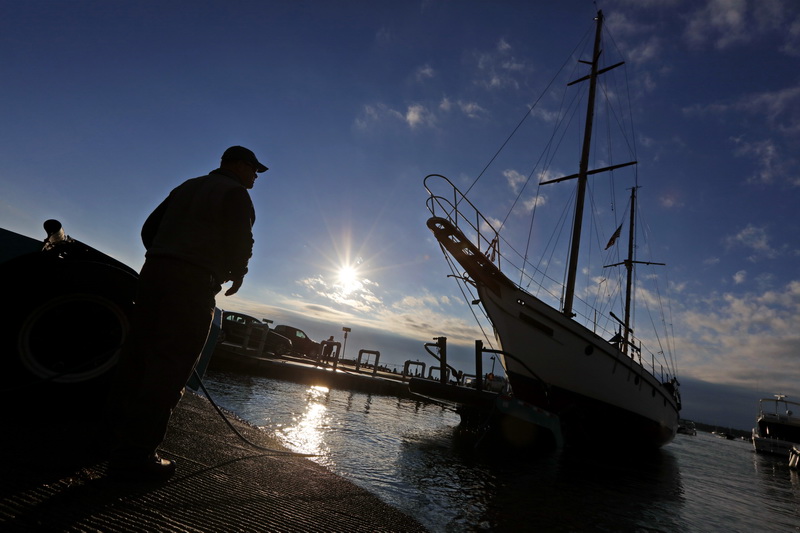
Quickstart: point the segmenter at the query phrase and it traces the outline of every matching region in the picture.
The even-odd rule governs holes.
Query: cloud
[[[755,160],[757,167],[754,173],[746,180],[750,183],[771,184],[780,179],[794,186],[800,186],[800,176],[797,159],[790,154],[796,153],[793,148],[800,137],[800,84],[778,90],[747,94],[731,102],[716,102],[703,106],[692,106],[682,110],[687,116],[708,114],[739,121],[744,114],[751,118],[741,125],[748,133],[730,138],[735,147],[734,154],[739,157],[748,157]],[[771,137],[758,140],[748,140],[753,131],[765,131],[771,133]],[[751,119],[764,120],[767,125],[756,130],[753,128]]]
[[[507,169],[501,173],[505,178],[508,185],[515,195],[520,195],[524,190],[530,178],[512,169]],[[515,204],[522,205],[522,214],[529,214],[535,207],[544,205],[546,202],[546,196],[539,194],[521,198],[521,203],[519,197]],[[552,174],[548,172],[542,172],[539,177],[540,181],[552,178]],[[500,228],[499,224],[495,227]]]
[[[708,45],[720,50],[748,44],[761,37],[784,38],[783,42],[778,48],[780,52],[795,57],[800,56],[800,15],[791,12],[793,3],[780,0],[711,0],[687,17],[688,22],[684,34],[689,45],[695,47],[704,47]]]
[[[697,300],[693,306],[680,314],[682,334],[675,340],[683,368],[692,368],[692,376],[714,383],[726,383],[753,387],[759,383],[771,390],[795,391],[800,380],[800,369],[793,363],[800,348],[800,281],[792,281],[777,289],[746,292],[742,294],[729,293],[715,294]]]
[[[738,285],[744,283],[746,279],[748,273],[744,270],[740,270],[733,275],[733,278],[734,284]]]
[[[355,119],[354,124],[355,128],[359,130],[367,130],[374,126],[389,123],[402,123],[413,129],[421,127],[433,127],[436,123],[436,116],[422,104],[410,104],[405,111],[398,111],[384,104],[380,103],[378,104],[368,104],[363,106],[360,115]]]
[[[543,195],[538,195],[536,196],[532,196],[524,199],[522,204],[524,209],[526,213],[530,213],[537,207],[545,205],[548,199]]]
[[[735,154],[738,156],[754,156],[758,163],[758,167],[755,172],[747,181],[750,183],[770,184],[774,181],[777,175],[782,175],[781,163],[778,153],[778,149],[773,141],[769,140],[765,140],[754,142],[745,142],[740,139],[735,139],[737,146]]]
[[[412,129],[421,126],[433,126],[436,121],[435,116],[422,105],[420,104],[415,104],[408,106],[405,115],[405,121]]]
[[[358,312],[372,312],[383,303],[373,292],[379,285],[365,278],[347,281],[339,280],[332,280],[321,275],[300,280],[296,283],[311,293],[332,303],[346,306]]]
[[[765,116],[770,124],[786,134],[800,134],[800,85],[797,85],[774,91],[768,91],[746,95],[733,104],[734,110],[748,113],[757,116]]]
[[[454,345],[465,346],[474,345],[474,340],[483,337],[474,321],[466,318],[468,311],[462,297],[453,297],[446,294],[435,294],[424,288],[414,293],[404,293],[399,298],[376,282],[361,278],[345,286],[341,280],[323,274],[298,280],[295,284],[296,294],[260,294],[259,299],[272,302],[272,306],[265,306],[240,299],[227,301],[236,303],[236,310],[256,316],[263,316],[277,321],[290,314],[294,317],[300,315],[306,320],[339,325],[356,326],[411,339],[425,339],[446,335]]]
[[[677,193],[673,192],[669,192],[661,195],[658,200],[661,206],[665,208],[670,209],[684,206]]]
[[[551,110],[545,109],[543,105],[538,105],[533,108],[531,115],[541,119],[547,123],[557,123],[561,118],[561,113],[557,110]]]
[[[621,11],[614,11],[605,17],[605,25],[612,31],[615,36],[623,37],[633,35],[638,35],[648,30],[644,25],[637,21],[630,19],[625,12],[620,10]]]
[[[418,68],[415,74],[415,77],[418,82],[422,82],[435,76],[435,72],[433,68],[429,65],[425,65]]]
[[[488,112],[475,102],[466,102],[459,100],[458,105],[463,114],[470,118],[478,118],[483,115],[484,115]]]
[[[476,68],[474,83],[479,86],[492,91],[507,88],[517,89],[521,85],[516,75],[528,70],[528,66],[523,62],[516,59],[512,54],[513,48],[508,42],[501,38],[493,50],[486,52],[474,52],[472,57]]]
[[[382,123],[389,119],[395,120],[404,118],[401,114],[385,105],[380,103],[378,104],[368,104],[363,106],[360,115],[354,120],[354,126],[360,130],[367,130],[373,125]]]
[[[800,102],[800,84],[772,91],[764,91],[756,93],[745,94],[732,102],[715,102],[702,106],[698,105],[684,108],[683,112],[688,115],[739,113],[746,113],[754,116],[765,117],[772,126],[779,128],[782,133],[800,133],[800,120],[797,109]]]
[[[423,104],[417,103],[408,105],[405,111],[396,110],[384,103],[363,105],[361,112],[354,122],[354,128],[365,131],[382,124],[403,123],[411,129],[425,128],[434,128],[438,123],[441,115],[451,112],[455,109],[459,110],[461,114],[471,119],[476,119],[488,115],[487,111],[476,102],[459,100],[455,102],[444,96],[441,101],[430,108]],[[438,116],[436,111],[440,112]]]
[[[655,59],[661,57],[663,48],[660,39],[654,36],[650,36],[648,39],[633,47],[627,49],[626,53],[626,57],[631,63],[638,64],[644,64],[649,63]],[[651,84],[652,89],[652,79],[647,79]]]
[[[730,113],[737,114],[745,113],[752,116],[766,119],[769,125],[784,134],[791,135],[800,134],[800,84],[778,90],[747,94],[732,102],[716,102],[702,106],[692,106],[683,109],[684,114],[690,116],[694,115],[713,114],[722,115]]]
[[[796,57],[800,57],[800,15],[798,15],[796,19],[791,23],[786,34],[786,41],[780,49],[780,51],[790,56]]]
[[[515,194],[519,193],[522,186],[527,182],[528,178],[524,175],[515,170],[511,169],[507,169],[502,173],[506,180],[509,186]]]
[[[713,46],[718,49],[723,49],[738,43],[747,42],[751,37],[747,30],[745,19],[745,13],[747,5],[746,0],[711,0],[701,8],[692,13],[685,31],[685,35],[689,43],[694,46],[700,47],[711,41]]]
[[[765,227],[759,227],[749,224],[736,234],[725,237],[725,244],[730,248],[743,248],[751,250],[753,252],[748,259],[754,262],[763,258],[770,259],[774,259],[780,255],[780,250],[776,249],[770,244],[770,240]]]

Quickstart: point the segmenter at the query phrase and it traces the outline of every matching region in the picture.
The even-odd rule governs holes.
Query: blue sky
[[[590,1],[535,2],[349,1],[248,2],[2,1],[0,32],[3,82],[0,86],[0,227],[41,239],[44,219],[59,218],[69,234],[139,269],[144,253],[138,234],[145,217],[176,184],[216,168],[223,149],[236,143],[249,147],[270,167],[251,192],[257,211],[255,256],[241,292],[233,298],[218,296],[218,306],[301,327],[318,341],[351,326],[347,350],[378,349],[389,364],[425,357],[421,344],[445,334],[459,367],[470,368],[472,342],[480,336],[426,224],[424,175],[440,172],[462,186],[472,182],[591,25],[597,7]],[[800,218],[796,214],[800,193],[800,3],[769,0],[618,0],[599,3],[614,43],[625,57],[633,95],[643,202],[661,246],[658,259],[668,263],[675,343],[687,418],[746,429],[752,425],[757,398],[779,392],[800,398]],[[520,167],[500,166],[481,179],[486,188],[472,200],[481,208],[508,184],[505,171]],[[349,266],[355,277],[341,277]]]

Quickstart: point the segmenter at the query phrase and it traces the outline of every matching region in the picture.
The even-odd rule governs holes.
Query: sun
[[[343,294],[346,295],[361,287],[361,284],[357,270],[353,266],[345,265],[340,268],[338,272],[338,280]]]

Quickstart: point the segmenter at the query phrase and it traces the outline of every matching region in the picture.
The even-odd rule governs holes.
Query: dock
[[[177,473],[164,484],[130,484],[115,482],[106,477],[108,467],[96,413],[68,407],[62,403],[44,404],[22,416],[17,405],[6,419],[3,440],[4,474],[0,478],[0,530],[5,532],[26,531],[96,531],[109,532],[156,531],[245,531],[284,532],[305,531],[421,532],[426,530],[415,520],[369,493],[308,459],[287,453],[270,435],[230,415],[231,423],[251,442],[277,451],[267,452],[246,444],[231,430],[206,398],[188,390],[172,417],[167,437],[158,453],[177,462]]]
[[[410,377],[376,368],[362,367],[336,360],[336,364],[317,361],[313,359],[280,355],[264,354],[257,351],[244,349],[240,346],[223,343],[218,345],[210,361],[209,368],[215,370],[240,372],[244,374],[288,381],[313,386],[324,386],[330,388],[399,397],[421,399],[412,394],[408,385]]]

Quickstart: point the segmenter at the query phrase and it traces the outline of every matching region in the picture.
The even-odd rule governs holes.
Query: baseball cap
[[[269,168],[258,161],[254,153],[250,150],[241,146],[232,146],[225,150],[221,159],[223,161],[229,160],[234,161],[239,160],[247,162],[254,166],[257,172],[261,173],[267,171]]]

